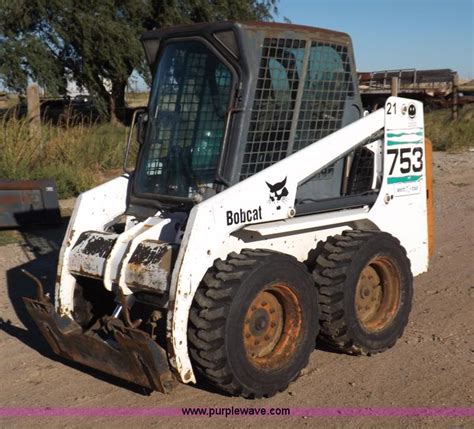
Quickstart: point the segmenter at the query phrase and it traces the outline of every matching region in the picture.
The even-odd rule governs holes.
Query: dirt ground
[[[0,407],[180,407],[184,406],[333,407],[474,407],[474,271],[473,267],[474,247],[474,152],[460,154],[436,153],[434,158],[436,242],[434,255],[429,272],[416,278],[413,310],[406,332],[393,349],[373,357],[352,357],[316,349],[303,375],[287,391],[272,398],[252,401],[224,396],[202,387],[181,385],[170,395],[155,393],[147,396],[142,390],[97,372],[55,357],[28,319],[20,296],[32,296],[35,290],[31,282],[21,274],[20,269],[25,268],[42,277],[50,292],[53,286],[57,256],[63,229],[33,230],[25,233],[25,245],[10,244],[0,249]],[[93,418],[71,417],[29,418],[0,418],[0,427],[21,428],[47,426],[53,428],[113,428],[124,424],[136,427],[171,427],[177,425],[212,428],[225,427],[266,427],[376,428],[474,427],[472,418],[385,418],[380,417],[288,418],[190,418],[184,420],[173,417],[114,418],[110,417]]]

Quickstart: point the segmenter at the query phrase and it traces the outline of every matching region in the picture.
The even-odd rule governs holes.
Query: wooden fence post
[[[458,77],[457,73],[453,73],[452,88],[452,120],[454,120],[458,118],[459,114],[459,108],[458,81]]]
[[[30,136],[35,136],[39,133],[41,124],[40,107],[39,88],[37,84],[30,84],[27,88],[27,114],[30,132]]]
[[[391,95],[394,96],[398,96],[399,88],[399,78],[397,77],[392,77],[391,80]]]

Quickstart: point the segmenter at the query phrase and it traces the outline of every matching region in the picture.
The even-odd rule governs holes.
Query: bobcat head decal
[[[285,201],[289,193],[286,187],[285,187],[287,179],[287,176],[283,181],[273,184],[271,184],[267,182],[266,183],[269,188],[270,192],[269,198],[270,202],[272,202],[278,204],[277,209],[278,210],[281,208],[279,204],[280,201]]]

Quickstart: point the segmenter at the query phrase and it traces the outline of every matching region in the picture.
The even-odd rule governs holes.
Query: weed
[[[425,114],[425,134],[433,142],[433,150],[455,152],[459,152],[474,146],[474,105],[466,105],[459,109],[459,117],[455,120],[451,120],[451,109],[446,109],[438,110],[431,112]]]
[[[5,115],[0,124],[0,177],[12,179],[26,179],[55,178],[60,198],[67,198],[78,194],[96,185],[103,179],[105,171],[118,168],[122,165],[127,129],[122,126],[114,126],[110,124],[81,124],[73,126],[67,122],[61,126],[56,126],[49,124],[43,124],[37,134],[31,136],[27,120],[11,118],[7,120]]]

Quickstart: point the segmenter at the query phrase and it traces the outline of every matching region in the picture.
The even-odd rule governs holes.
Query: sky
[[[458,72],[461,78],[474,79],[474,0],[280,0],[278,7],[279,13],[274,20],[282,22],[284,17],[290,19],[292,23],[336,30],[348,33],[352,39],[355,55],[356,66],[359,71],[369,71],[408,68],[424,69],[441,68],[450,68]]]
[[[396,69],[451,69],[458,72],[460,79],[474,79],[474,0],[278,0],[278,14],[274,17],[276,22],[283,22],[286,17],[294,24],[307,25],[345,32],[351,36],[355,55],[357,71],[376,71]],[[136,90],[144,90],[146,87],[142,79],[134,72],[131,86]]]

